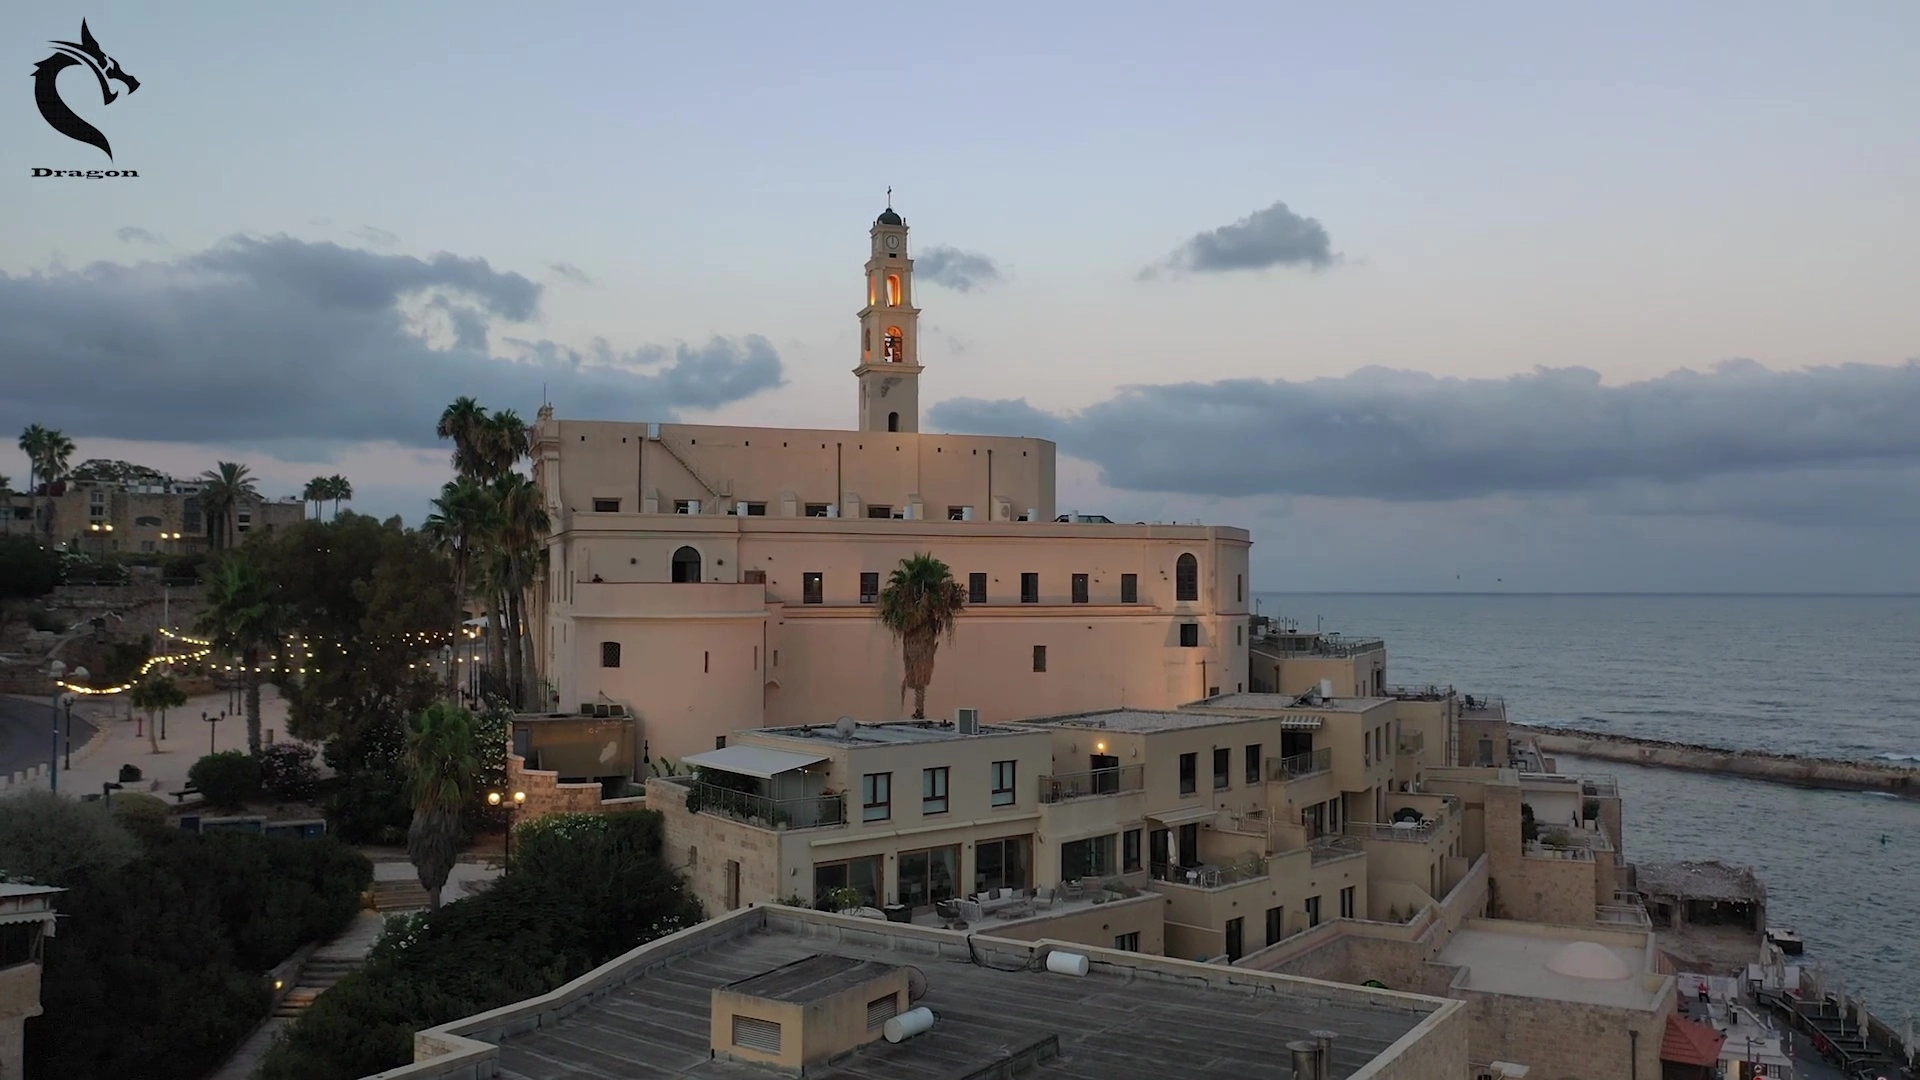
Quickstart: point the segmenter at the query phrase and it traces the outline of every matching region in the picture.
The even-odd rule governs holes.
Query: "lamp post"
[[[65,690],[62,679],[66,671],[65,663],[56,659],[49,664],[49,673],[55,687],[51,698],[52,712],[52,748],[50,756],[50,782],[51,790],[56,793],[58,789],[59,757],[58,753],[59,739],[59,721],[61,704],[65,694]]]
[[[513,833],[518,811],[524,804],[527,798],[525,791],[515,790],[509,798],[497,791],[488,793],[487,799],[489,806],[498,807],[504,804],[508,807],[508,827],[506,836],[504,873],[510,873]]]
[[[209,724],[209,755],[216,753],[217,727],[227,717],[225,710],[216,715],[211,715],[203,710],[203,720]]]

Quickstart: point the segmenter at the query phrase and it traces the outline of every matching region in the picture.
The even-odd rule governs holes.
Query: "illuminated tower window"
[[[902,296],[901,281],[899,275],[887,275],[887,302],[889,307],[897,307],[902,305]]]
[[[894,363],[903,362],[903,336],[899,327],[887,327],[885,334],[885,347],[884,358],[886,362]]]

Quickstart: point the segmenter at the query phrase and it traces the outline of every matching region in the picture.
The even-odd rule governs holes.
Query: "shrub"
[[[171,810],[166,801],[156,796],[140,793],[124,792],[113,796],[110,803],[112,817],[121,826],[136,836],[143,836],[150,832],[172,828],[174,823]]]
[[[226,751],[201,757],[189,770],[189,781],[205,798],[210,805],[224,809],[237,809],[259,793],[261,785],[261,768],[258,760],[242,751]]]
[[[283,742],[264,747],[258,757],[261,787],[269,794],[281,799],[298,801],[312,798],[318,786],[320,777],[315,761],[316,749],[307,743]]]
[[[328,800],[326,810],[330,830],[345,841],[383,846],[400,846],[405,844],[412,813],[411,805],[406,795],[405,775],[396,768],[365,767],[350,774]]]
[[[1585,798],[1582,804],[1582,820],[1596,820],[1600,814],[1600,804],[1598,798]]]
[[[30,791],[0,802],[0,870],[11,880],[65,886],[72,882],[85,882],[118,870],[139,856],[139,848],[132,837],[116,825],[103,803],[77,801],[44,791]]]

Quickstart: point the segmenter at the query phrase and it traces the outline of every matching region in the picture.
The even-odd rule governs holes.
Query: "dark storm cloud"
[[[115,237],[124,243],[141,243],[157,246],[162,246],[166,243],[160,236],[146,229],[127,225],[116,230]]]
[[[587,273],[580,268],[572,264],[564,262],[554,262],[548,264],[548,269],[557,277],[575,284],[588,285],[593,285],[594,281]]]
[[[1131,387],[1076,414],[1049,414],[1018,400],[954,399],[933,407],[928,417],[945,429],[1051,438],[1067,453],[1098,464],[1104,484],[1117,489],[1235,496],[1296,495],[1435,502],[1495,495],[1599,492],[1637,481],[1676,484],[1726,476],[1920,463],[1920,360],[1897,366],[1847,365],[1776,373],[1750,361],[1731,361],[1704,372],[1687,371],[1620,386],[1603,386],[1597,373],[1583,368],[1546,369],[1503,379],[1461,379],[1377,368],[1302,382],[1246,380]]]
[[[986,255],[964,251],[948,246],[934,246],[914,256],[914,268],[922,280],[964,292],[1003,281],[1003,275],[995,261]]]
[[[1317,220],[1295,214],[1281,201],[1233,223],[1200,233],[1185,241],[1167,258],[1140,271],[1141,279],[1155,278],[1164,272],[1216,273],[1243,270],[1259,270],[1277,266],[1299,266],[1321,270],[1337,260],[1328,232]]]
[[[667,418],[677,408],[721,405],[782,384],[782,364],[770,343],[756,336],[621,351],[599,342],[585,352],[549,341],[504,337],[503,324],[525,323],[537,316],[542,287],[517,273],[495,270],[484,259],[441,254],[424,259],[290,239],[243,237],[170,261],[0,276],[0,369],[7,372],[7,393],[0,396],[0,432],[37,422],[63,429],[69,436],[200,443],[297,443],[384,440],[434,446],[434,422],[448,401],[463,394],[529,416],[545,391],[567,414],[583,418]],[[490,331],[511,353],[498,356],[487,349]]]

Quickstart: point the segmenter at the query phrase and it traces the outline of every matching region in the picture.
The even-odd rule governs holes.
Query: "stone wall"
[[[1131,933],[1139,933],[1138,952],[1154,955],[1165,955],[1164,903],[1158,894],[1148,893],[1141,896],[1110,902],[1062,916],[997,925],[991,920],[978,928],[980,932],[1015,940],[1055,940],[1073,942],[1099,948],[1116,948],[1116,937]]]
[[[508,757],[507,780],[509,790],[526,793],[527,798],[520,812],[520,820],[531,820],[556,813],[597,813],[603,811],[603,789],[598,782],[560,783],[558,772],[526,769],[524,758],[510,753]]]
[[[796,878],[782,879],[780,843],[783,833],[714,814],[686,811],[687,787],[658,778],[648,781],[647,805],[662,815],[664,839],[663,858],[686,876],[690,888],[711,918],[726,914],[732,862],[738,866],[738,907],[777,902],[794,893],[811,894],[811,876],[802,889]]]
[[[1467,1004],[1471,1025],[1470,1056],[1475,1061],[1506,1060],[1530,1066],[1529,1076],[1547,1080],[1650,1080],[1661,1076],[1660,1046],[1674,1002],[1670,991],[1654,1011],[1632,1010],[1558,1000],[1492,994],[1475,991],[1455,991]]]
[[[1904,765],[1789,756],[1756,751],[1733,751],[1697,745],[1629,738],[1563,728],[1530,726],[1523,728],[1541,752],[1688,771],[1732,775],[1804,787],[1850,790],[1882,791],[1920,799],[1920,768]]]
[[[1399,1040],[1382,1055],[1385,1060],[1378,1060],[1352,1075],[1351,1080],[1452,1080],[1466,1075],[1461,1064],[1468,1059],[1471,1036],[1471,1020],[1465,1009],[1444,1009],[1428,1017],[1417,1027]],[[1654,1072],[1646,1080],[1659,1076]]]

